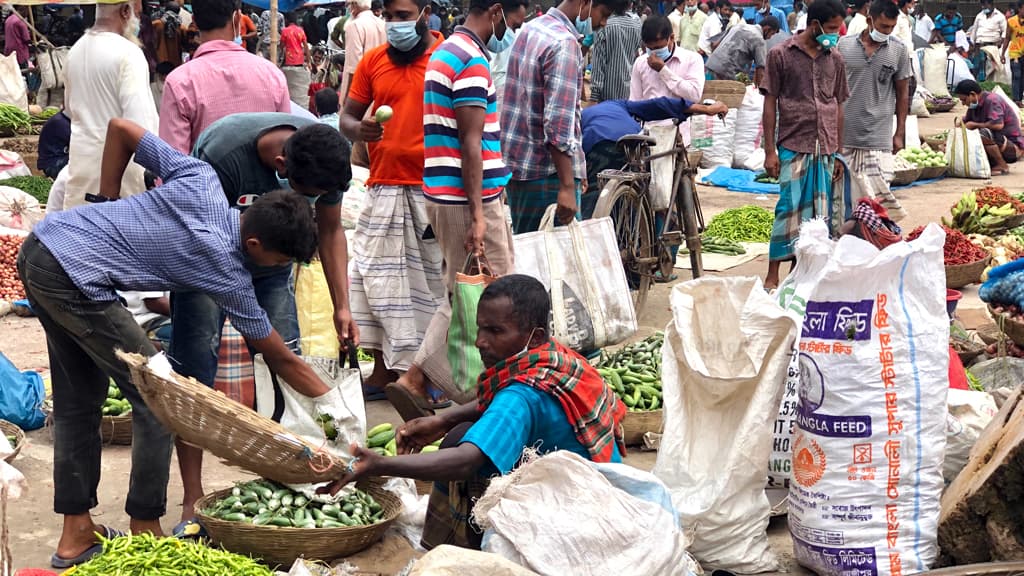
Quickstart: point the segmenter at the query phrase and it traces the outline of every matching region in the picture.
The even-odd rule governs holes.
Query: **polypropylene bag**
[[[991,177],[991,169],[979,130],[969,130],[961,124],[951,129],[949,133],[949,140],[946,147],[945,156],[948,166],[948,175],[955,177],[982,179],[987,179]]]
[[[947,49],[945,45],[933,45],[928,48],[919,50],[923,55],[923,63],[922,70],[924,81],[924,85],[931,94],[936,97],[946,97],[950,96],[946,78],[947,56]]]
[[[691,130],[691,149],[703,151],[700,163],[700,168],[712,168],[718,166],[726,166],[731,167],[733,163],[733,149],[735,138],[737,110],[730,109],[724,120],[716,116],[697,115],[690,118]]]
[[[45,212],[34,197],[18,189],[6,186],[0,186],[0,226],[29,231],[45,216]]]
[[[340,346],[333,319],[334,309],[322,263],[318,258],[305,264],[301,263],[296,266],[295,277],[295,300],[300,333],[301,349],[305,355],[322,358],[338,358]]]
[[[533,276],[543,283],[551,296],[553,337],[574,350],[587,352],[619,343],[633,335],[637,328],[636,314],[622,264],[612,219],[606,217],[579,222],[575,220],[565,227],[553,227],[554,209],[553,205],[548,208],[539,231],[514,236],[513,240],[517,273]]]
[[[983,391],[949,389],[947,400],[948,411],[946,422],[946,447],[943,465],[943,477],[946,484],[951,483],[966,465],[971,451],[981,434],[998,412],[996,403],[991,394]]]
[[[927,571],[937,556],[936,534],[943,483],[942,466],[945,441],[949,322],[946,314],[943,257],[944,232],[932,223],[916,241],[895,243],[880,251],[869,243],[849,235],[832,242],[824,222],[813,221],[802,226],[796,249],[798,277],[795,294],[807,294],[800,344],[800,384],[789,498],[789,521],[797,562],[822,576],[838,576],[856,573],[886,576]],[[823,264],[815,255],[828,254]]]
[[[408,573],[408,576],[538,576],[535,572],[529,570],[496,554],[473,550],[447,545],[442,545],[433,549],[417,560]]]
[[[65,83],[65,75],[64,70],[70,49],[68,46],[56,47],[41,44],[36,46],[38,50],[36,60],[39,68],[41,84],[39,89],[44,90],[63,88]]]
[[[18,63],[16,53],[12,53],[5,56],[0,56],[0,102],[16,106],[24,110],[28,109],[27,86]]]
[[[322,446],[324,450],[343,460],[351,459],[351,444],[365,442],[366,422],[365,409],[361,387],[361,375],[353,347],[348,356],[349,368],[344,368],[339,360],[308,357],[302,357],[330,391],[321,397],[311,398],[296,391],[286,382],[278,377],[265,362],[261,353],[254,357],[256,412],[270,418],[314,446]],[[319,418],[324,415],[328,416],[337,433],[336,439],[328,440]],[[318,484],[292,485],[295,490],[312,495]]]
[[[762,120],[764,101],[764,96],[753,86],[748,86],[741,105],[737,113],[735,125],[735,147],[733,153],[732,167],[737,168],[742,168],[755,171],[763,170],[764,154],[756,155],[755,152],[762,149],[762,139],[763,133]]]
[[[476,317],[479,300],[485,288],[498,278],[491,274],[485,260],[481,261],[471,253],[467,258],[462,271],[456,274],[451,303],[452,313],[449,325],[447,345],[447,355],[451,369],[453,383],[459,393],[452,396],[452,400],[459,403],[466,403],[476,398],[479,375],[483,372],[484,368],[476,343],[477,333]],[[472,274],[474,260],[476,264],[477,274]]]
[[[40,428],[44,425],[46,417],[42,410],[43,403],[45,399],[45,391],[43,381],[39,374],[33,371],[19,371],[15,366],[4,354],[0,353],[0,419],[6,420],[18,426],[24,430],[32,430]]]
[[[620,576],[624,574],[671,576],[688,574],[685,536],[678,527],[676,514],[659,503],[638,498],[616,487],[590,462],[573,452],[557,451],[541,457],[529,458],[509,475],[493,478],[485,494],[477,501],[472,515],[480,526],[500,537],[506,551],[519,555],[512,560],[543,576]],[[647,477],[648,483],[661,484],[652,475],[638,471]],[[485,539],[484,551],[490,551],[487,544],[492,539]]]
[[[694,539],[688,550],[705,566],[742,573],[773,571],[779,566],[766,535],[771,507],[765,493],[765,465],[771,452],[772,430],[782,393],[788,359],[797,335],[797,321],[766,294],[758,278],[703,278],[676,286],[671,295],[673,319],[666,328],[662,367],[664,407],[664,431],[653,472],[668,486],[684,526],[693,527]]]

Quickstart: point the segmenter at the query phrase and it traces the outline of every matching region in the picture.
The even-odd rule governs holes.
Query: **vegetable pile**
[[[948,165],[943,153],[933,151],[927,148],[912,147],[901,150],[896,154],[900,157],[919,167],[939,167]]]
[[[0,186],[7,186],[21,190],[29,194],[42,204],[46,204],[53,183],[48,177],[42,176],[17,176],[0,181]]]
[[[367,447],[372,450],[383,456],[393,456],[397,454],[396,435],[393,425],[389,423],[384,423],[371,428],[367,433]]]
[[[6,435],[6,438],[8,442],[12,449],[17,447],[17,437],[14,435]]]
[[[32,116],[26,111],[14,105],[4,103],[0,103],[0,133],[13,134],[20,132],[26,133],[30,131],[32,126]]]
[[[993,208],[1000,208],[1010,203],[1015,212],[1019,214],[1024,213],[1024,202],[1008,193],[1004,188],[993,186],[987,186],[984,188],[974,190],[977,205]]]
[[[273,576],[274,572],[254,559],[218,549],[207,547],[204,543],[174,538],[157,538],[148,533],[111,539],[102,539],[103,551],[85,563],[71,568],[62,574],[66,576],[108,576],[119,575],[128,576],[190,574],[230,574],[234,576]]]
[[[662,402],[661,365],[661,350],[664,340],[664,334],[658,331],[644,340],[627,346],[611,354],[602,354],[595,366],[608,385],[613,389],[630,411],[647,411],[660,409]]]
[[[102,415],[107,416],[121,416],[130,413],[132,409],[130,403],[123,396],[120,390],[113,381],[109,381],[107,398],[104,403],[102,409]]]
[[[972,243],[964,234],[956,230],[943,226],[946,233],[944,248],[944,262],[946,266],[959,265],[973,263],[988,257],[988,252]],[[920,225],[907,236],[907,241],[917,239],[925,228]]]
[[[765,171],[756,175],[754,181],[760,183],[765,183],[778,184],[779,182],[778,178],[773,177],[769,176]]]
[[[16,259],[24,237],[19,235],[0,235],[0,301],[13,301],[25,298],[25,292],[16,268]]]
[[[238,484],[231,490],[230,495],[218,501],[211,507],[204,510],[204,514],[224,521],[241,522],[261,526],[293,527],[300,528],[338,528],[373,524],[382,521],[384,512],[382,506],[369,494],[357,489],[336,504],[314,501],[288,488],[268,480],[257,480]]]
[[[708,253],[714,253],[728,255],[741,255],[746,254],[746,249],[740,244],[731,240],[705,235],[701,238],[701,250]]]
[[[758,206],[749,205],[743,207],[726,210],[713,217],[708,223],[704,231],[704,236],[736,242],[757,242],[764,243],[770,241],[772,228],[774,221],[774,213]]]
[[[969,192],[964,194],[951,210],[952,221],[942,218],[942,224],[966,234],[978,233],[992,236],[997,235],[1012,226],[1010,219],[1018,213],[1010,201],[998,206],[988,206],[979,201],[979,196],[984,201],[990,201],[999,193],[990,187],[983,189]]]

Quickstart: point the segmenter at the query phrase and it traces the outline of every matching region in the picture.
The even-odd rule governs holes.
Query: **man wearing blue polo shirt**
[[[963,30],[964,21],[962,15],[958,12],[956,2],[947,4],[944,12],[939,14],[934,20],[934,27],[931,40],[932,43],[944,43],[948,45],[953,45],[956,40],[956,32]]]
[[[771,5],[771,0],[758,0],[754,5],[753,24],[758,25],[766,18],[773,15],[778,21],[780,30],[788,35],[790,31],[788,24],[786,13],[781,9]]]

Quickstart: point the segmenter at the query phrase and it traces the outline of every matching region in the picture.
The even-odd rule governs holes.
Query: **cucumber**
[[[342,506],[341,510],[347,514],[353,514],[355,507],[354,503],[348,502]]]
[[[249,520],[246,514],[239,512],[232,512],[221,516],[221,520],[230,521],[242,522]]]
[[[424,447],[421,451],[421,453],[428,453],[437,452],[439,449],[439,447],[434,445],[429,445]]]
[[[326,519],[318,523],[317,527],[322,528],[343,528],[347,526],[340,522],[332,520]]]
[[[327,518],[327,514],[325,514],[322,510],[317,508],[313,508],[311,512],[313,519],[319,522]]]
[[[241,489],[237,486],[234,486],[231,491],[231,495],[234,497],[238,497],[242,495],[242,493]]]
[[[294,497],[290,494],[285,494],[281,499],[281,503],[282,507],[291,507],[294,502]]]
[[[267,525],[270,521],[272,517],[268,514],[264,513],[265,514],[259,514],[253,518],[252,523],[255,525],[260,526]]]
[[[249,502],[251,503],[244,504],[243,507],[244,512],[250,515],[255,515],[259,514],[260,504],[257,502]]]
[[[370,429],[367,433],[367,438],[370,438],[379,434],[383,432],[388,432],[393,430],[393,425],[390,423],[382,423]]]
[[[292,525],[291,520],[283,516],[272,516],[268,522],[269,525],[277,526],[282,527],[291,527]]]
[[[394,430],[386,430],[368,438],[367,443],[369,448],[379,447],[383,448],[387,443],[395,437],[395,433]]]
[[[268,510],[273,511],[278,510],[281,506],[281,501],[277,499],[270,499],[267,505]]]

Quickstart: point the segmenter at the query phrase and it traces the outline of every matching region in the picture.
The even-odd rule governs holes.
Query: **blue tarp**
[[[719,166],[714,169],[711,173],[701,179],[701,183],[724,187],[733,191],[761,194],[779,194],[779,184],[760,183],[753,181],[756,175],[753,171]]]
[[[307,3],[306,0],[278,0],[278,10],[281,14],[296,10],[302,7]],[[270,9],[270,4],[269,0],[246,0],[245,3],[264,10]]]

